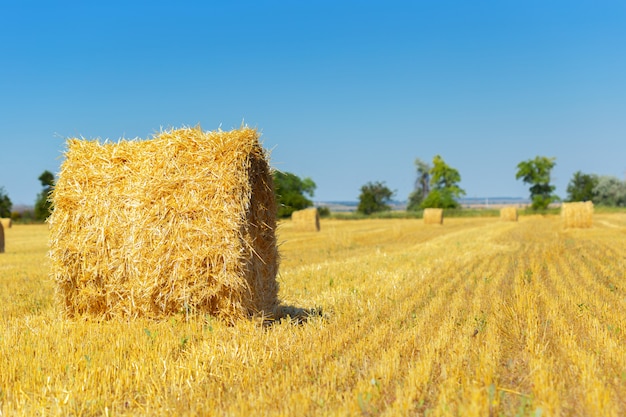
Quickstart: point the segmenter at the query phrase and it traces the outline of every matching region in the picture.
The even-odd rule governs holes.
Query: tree
[[[412,211],[419,209],[420,206],[423,201],[428,195],[430,191],[430,174],[431,166],[427,163],[418,158],[415,161],[417,173],[417,177],[414,190],[409,196],[408,201],[407,210]]]
[[[0,217],[4,218],[8,218],[11,217],[12,202],[6,193],[4,187],[0,187]]]
[[[316,186],[315,182],[309,177],[302,179],[294,174],[287,172],[274,171],[273,175],[276,198],[278,205],[278,212],[277,214],[279,218],[288,218],[294,211],[303,209],[312,206],[313,202],[305,196],[313,197]]]
[[[567,187],[567,192],[568,194],[567,201],[573,202],[578,201],[593,201],[594,189],[598,183],[598,176],[591,174],[584,174],[580,171],[574,172],[574,174]]]
[[[441,156],[437,155],[433,158],[433,165],[430,171],[430,184],[431,188],[428,194],[421,204],[421,208],[457,208],[460,206],[457,200],[462,196],[465,195],[465,191],[457,184],[462,180],[459,172],[445,163]]]
[[[54,176],[51,172],[46,170],[38,178],[42,185],[43,189],[38,195],[35,203],[34,212],[35,219],[39,221],[45,221],[53,211],[52,203],[49,198],[51,193],[54,186]]]
[[[554,157],[550,158],[541,156],[538,156],[533,159],[520,162],[517,166],[518,170],[516,174],[516,179],[521,179],[526,183],[530,185],[530,197],[532,201],[531,207],[533,210],[546,209],[551,203],[560,199],[554,193],[555,187],[550,183],[551,179],[550,175],[552,169],[556,164]]]
[[[600,176],[593,191],[593,203],[598,205],[611,206],[626,206],[626,183],[613,176]]]
[[[377,212],[390,210],[389,202],[395,193],[386,186],[384,182],[369,182],[361,187],[361,193],[359,197],[359,203],[356,211],[367,215]]]

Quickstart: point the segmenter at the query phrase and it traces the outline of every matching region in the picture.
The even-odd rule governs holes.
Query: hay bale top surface
[[[204,132],[197,128],[185,128],[161,133],[150,140],[122,140],[117,143],[71,139],[52,196],[55,209],[49,221],[52,273],[66,314],[70,316],[84,313],[107,316],[160,316],[191,310],[235,318],[271,309],[275,306],[278,287],[275,280],[278,258],[274,233],[276,212],[272,179],[266,153],[260,145],[258,131],[248,128],[230,131]]]
[[[0,225],[1,223],[3,227],[4,226],[5,229],[13,227],[12,226],[12,219],[10,218],[0,218]]]

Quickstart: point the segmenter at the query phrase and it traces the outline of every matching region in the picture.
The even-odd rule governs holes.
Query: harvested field
[[[277,227],[281,251],[280,297],[291,310],[318,307],[324,312],[296,325],[284,319],[268,326],[251,319],[231,325],[209,314],[186,318],[182,313],[163,320],[66,320],[54,306],[46,258],[47,226],[12,226],[12,244],[0,261],[0,411],[6,416],[55,415],[196,415],[210,411],[216,415],[319,416],[374,415],[487,416],[620,416],[626,414],[626,305],[626,213],[596,213],[591,229],[563,229],[560,215],[522,216],[517,223],[500,221],[496,218],[448,218],[445,227],[430,227],[420,219],[343,221],[327,220],[319,233],[301,234],[287,221]]]

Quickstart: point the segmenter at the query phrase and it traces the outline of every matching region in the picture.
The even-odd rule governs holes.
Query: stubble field
[[[54,286],[47,276],[47,226],[16,226],[5,231],[7,253],[0,255],[0,415],[95,415],[233,415],[312,415],[555,416],[564,415],[613,416],[626,415],[626,214],[622,213],[595,214],[592,229],[563,229],[559,216],[522,216],[518,222],[503,222],[493,217],[445,219],[443,226],[426,225],[420,220],[396,220],[322,221],[322,232],[296,233],[286,221],[279,226],[282,259],[280,271],[281,299],[289,308],[318,308],[324,313],[301,324],[284,320],[265,327],[259,320],[246,320],[231,326],[210,317],[186,317],[182,314],[163,321],[62,319],[54,306]]]

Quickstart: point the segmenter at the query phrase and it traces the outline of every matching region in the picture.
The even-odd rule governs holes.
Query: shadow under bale
[[[321,307],[313,308],[302,308],[290,305],[278,305],[274,311],[273,317],[265,318],[263,325],[268,326],[287,320],[294,324],[303,324],[314,318],[320,317],[324,319],[329,318],[323,311]]]

